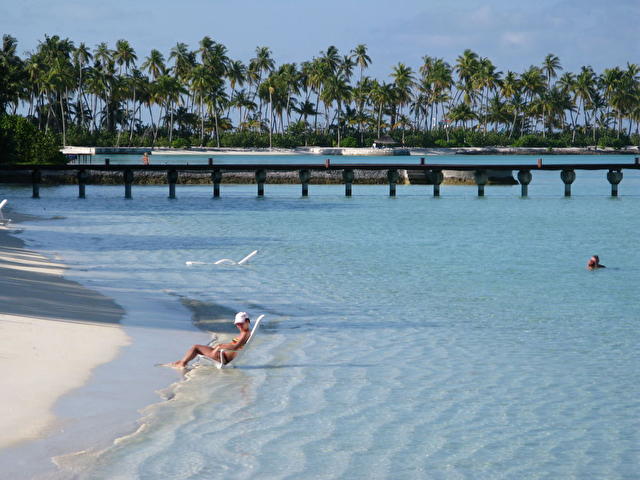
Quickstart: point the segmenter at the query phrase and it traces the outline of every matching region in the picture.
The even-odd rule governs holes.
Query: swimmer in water
[[[593,255],[589,260],[586,268],[589,270],[594,270],[602,268],[606,268],[606,266],[600,264],[598,255]]]

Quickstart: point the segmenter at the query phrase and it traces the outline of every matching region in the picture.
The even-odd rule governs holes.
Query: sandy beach
[[[0,376],[2,380],[2,400],[3,414],[0,418],[0,449],[43,436],[55,426],[56,418],[52,412],[53,404],[64,394],[83,385],[89,378],[94,368],[115,358],[120,348],[129,343],[129,338],[118,324],[124,312],[115,302],[76,283],[63,278],[64,266],[24,248],[23,242],[10,234],[10,228],[0,228],[0,335]]]

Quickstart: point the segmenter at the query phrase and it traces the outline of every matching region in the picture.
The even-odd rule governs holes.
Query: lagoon
[[[282,478],[446,478],[632,478],[639,469],[640,395],[637,285],[640,281],[640,256],[635,241],[640,227],[640,174],[626,171],[618,199],[611,197],[603,172],[579,172],[571,198],[564,198],[557,172],[536,172],[527,198],[519,198],[520,186],[490,188],[482,199],[471,186],[443,187],[441,199],[431,197],[424,186],[398,186],[398,197],[388,198],[385,186],[356,186],[348,199],[339,185],[312,186],[311,197],[301,199],[298,185],[272,185],[260,199],[251,185],[225,185],[222,198],[212,199],[208,186],[180,186],[178,200],[167,200],[164,186],[137,187],[134,201],[123,200],[120,187],[93,186],[86,200],[77,200],[74,186],[42,187],[42,200],[33,200],[27,187],[3,187],[3,191],[23,212],[57,219],[27,223],[21,237],[34,249],[57,256],[71,267],[67,276],[108,294],[129,311],[122,324],[140,347],[140,356],[126,361],[147,363],[163,392],[133,422],[131,413],[112,416],[121,426],[118,442],[94,445],[88,440],[84,454],[56,456],[59,478]],[[207,320],[230,316],[237,309],[267,316],[243,367],[227,370],[199,368],[185,381],[178,373],[151,366],[174,359],[174,352],[144,344],[148,330],[174,341],[174,351],[186,349],[185,332],[204,342],[209,339]],[[186,266],[185,262],[241,257],[256,248],[260,252],[247,266]],[[126,365],[120,365],[123,385],[102,384],[124,399],[150,386],[127,382]],[[591,254],[599,254],[606,269],[589,273],[584,266]]]

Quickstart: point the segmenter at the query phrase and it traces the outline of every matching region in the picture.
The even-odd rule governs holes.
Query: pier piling
[[[123,176],[125,187],[125,199],[131,199],[132,197],[132,185],[134,177],[133,171],[130,169],[125,169],[123,172]]]
[[[85,193],[85,188],[88,175],[86,171],[84,170],[79,170],[77,174],[77,179],[78,183],[79,193],[78,198],[82,199],[86,198]]]
[[[571,184],[575,181],[576,175],[574,170],[570,169],[563,169],[561,172],[561,178],[565,185],[564,196],[567,197],[571,197]]]
[[[211,180],[213,184],[213,197],[216,198],[220,197],[220,185],[222,177],[222,173],[221,173],[220,169],[215,169],[211,174]]]
[[[174,169],[170,169],[167,173],[167,177],[169,185],[169,199],[176,199],[175,188],[178,178],[178,172]]]
[[[258,169],[255,173],[255,178],[257,185],[257,195],[260,196],[264,196],[264,184],[266,180],[267,176],[267,171],[264,169]]]
[[[618,197],[618,184],[623,180],[623,174],[621,170],[609,170],[607,174],[607,179],[611,185],[611,197]]]
[[[389,196],[394,197],[396,196],[396,186],[399,179],[399,175],[397,170],[395,169],[389,169],[387,172],[387,176],[389,183]]]
[[[39,191],[39,185],[41,182],[42,178],[42,174],[40,170],[35,168],[32,172],[32,198],[40,198]]]
[[[532,175],[529,169],[523,169],[518,172],[517,176],[518,180],[521,185],[521,197],[528,197],[528,186],[532,179]]]
[[[343,180],[345,184],[345,196],[351,197],[352,193],[352,183],[354,179],[354,173],[352,169],[343,169],[342,174]]]
[[[440,186],[444,179],[444,173],[440,170],[431,170],[428,174],[433,185],[433,197],[440,197]]]
[[[484,188],[488,180],[488,175],[486,170],[475,170],[474,175],[475,181],[478,187],[478,196],[483,198],[485,191],[484,193]]]
[[[306,169],[303,169],[298,171],[300,181],[302,185],[302,196],[304,197],[308,196],[308,185],[311,175],[310,170]]]

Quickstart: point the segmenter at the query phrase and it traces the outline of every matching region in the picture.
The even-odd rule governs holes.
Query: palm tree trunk
[[[220,148],[219,128],[218,123],[218,118],[217,109],[214,109],[214,117],[215,125],[216,141],[217,147]]]
[[[133,92],[133,112],[131,118],[130,127],[129,140],[129,144],[133,143],[132,142],[133,132],[135,120],[135,115],[137,110],[136,105],[136,90],[134,87]]]
[[[59,95],[60,110],[61,112],[61,117],[62,133],[63,147],[66,146],[66,127],[64,111],[63,96],[61,92]]]
[[[201,148],[203,146],[204,138],[204,123],[203,102],[203,97],[201,93],[200,98],[200,113],[201,127],[200,144]]]

